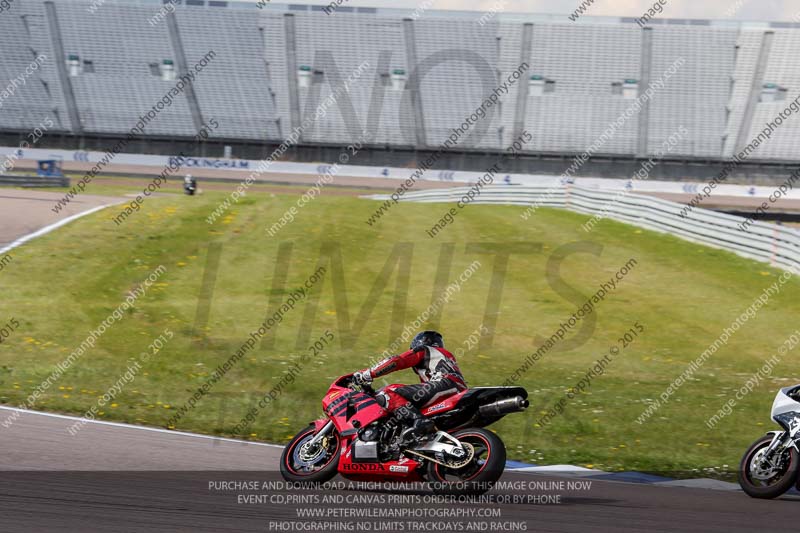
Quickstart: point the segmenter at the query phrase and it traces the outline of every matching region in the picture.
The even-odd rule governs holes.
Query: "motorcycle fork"
[[[332,421],[329,420],[311,440],[308,444],[311,446],[315,446],[330,432],[334,425]]]
[[[793,447],[798,450],[797,444],[787,431],[774,431],[772,441],[764,453],[763,459],[769,462],[770,466],[776,466],[773,462],[773,457],[777,452],[779,457],[788,448]]]

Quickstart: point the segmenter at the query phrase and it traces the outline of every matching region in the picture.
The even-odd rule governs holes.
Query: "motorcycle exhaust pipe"
[[[488,416],[499,416],[515,412],[523,411],[525,409],[529,406],[529,401],[519,396],[514,397],[501,400],[488,404],[480,406],[478,410],[481,415]]]

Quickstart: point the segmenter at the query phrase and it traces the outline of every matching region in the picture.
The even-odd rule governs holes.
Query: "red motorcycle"
[[[433,405],[425,406],[420,412],[435,423],[437,432],[422,442],[402,446],[401,431],[406,428],[397,422],[376,398],[377,393],[369,384],[356,384],[351,373],[336,379],[321,403],[326,417],[314,421],[291,440],[282,453],[280,469],[286,481],[323,483],[338,474],[355,481],[430,482],[434,491],[453,493],[482,493],[489,489],[502,475],[506,460],[505,446],[498,436],[484,428],[510,413],[522,411],[528,407],[527,392],[523,387],[479,387],[466,390]]]

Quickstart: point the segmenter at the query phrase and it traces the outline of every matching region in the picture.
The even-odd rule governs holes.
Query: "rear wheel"
[[[280,471],[285,481],[300,482],[322,483],[331,479],[336,475],[339,461],[340,443],[339,437],[335,429],[314,446],[310,442],[315,435],[315,426],[311,425],[296,435],[285,448],[281,457]]]
[[[492,432],[481,428],[473,428],[456,431],[452,435],[461,442],[470,445],[474,451],[472,459],[464,466],[457,468],[452,468],[430,461],[428,467],[427,476],[434,492],[449,494],[481,494],[489,490],[501,476],[504,470],[506,459],[506,451],[505,446],[501,439]]]
[[[770,499],[778,497],[790,489],[796,480],[798,472],[798,452],[793,448],[789,448],[780,455],[774,454],[769,463],[764,457],[766,451],[773,439],[770,434],[756,441],[745,453],[739,466],[739,483],[744,492],[755,498]]]

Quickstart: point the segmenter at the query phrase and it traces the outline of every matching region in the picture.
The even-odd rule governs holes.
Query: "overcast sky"
[[[666,3],[662,17],[674,18],[735,19],[757,21],[800,21],[800,2],[796,0],[660,0]],[[352,6],[377,7],[398,7],[414,9],[422,4],[432,6],[428,9],[442,9],[488,11],[494,6],[501,5],[503,10],[511,12],[545,13],[562,14],[571,14],[580,4],[581,0],[376,0],[344,0],[344,4]],[[657,0],[595,0],[585,11],[585,15],[608,16],[640,16]],[[275,0],[282,3],[314,4],[323,5],[329,2],[322,0]]]

